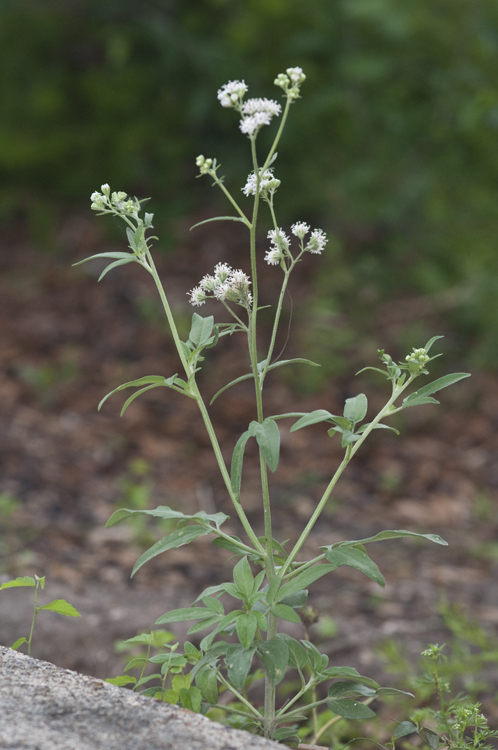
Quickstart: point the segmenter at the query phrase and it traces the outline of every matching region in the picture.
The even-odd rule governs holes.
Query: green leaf
[[[318,409],[303,416],[290,428],[290,433],[308,426],[314,424],[325,421],[333,421],[335,416],[326,410],[322,409]],[[290,415],[281,415],[284,416],[292,416]]]
[[[201,709],[202,697],[201,691],[198,687],[193,686],[187,689],[181,689],[179,694],[182,707],[186,709],[190,710],[196,713],[199,713]]]
[[[470,373],[452,373],[444,376],[424,386],[404,399],[403,405],[413,405],[413,401],[421,397],[425,397],[430,396],[434,393],[443,389],[465,378],[470,377]]]
[[[114,678],[107,678],[105,681],[110,684],[120,687],[122,687],[128,684],[134,684],[137,682],[137,678],[131,676],[125,675],[121,675]]]
[[[369,557],[365,552],[358,548],[349,546],[350,547],[341,547],[329,550],[325,553],[325,557],[328,562],[338,567],[343,565],[347,565],[355,568],[363,573],[383,587],[385,586],[385,581],[378,567]]]
[[[193,343],[195,348],[201,347],[203,345],[207,344],[212,336],[214,321],[214,317],[210,316],[205,318],[193,312],[191,328],[189,335],[189,340]]]
[[[240,501],[241,479],[245,447],[247,442],[251,436],[251,432],[247,431],[241,435],[236,444],[232,455],[231,472],[231,482],[232,488],[238,500]]]
[[[132,510],[121,508],[114,512],[106,524],[106,529],[136,514],[148,515],[159,518],[163,520],[175,520],[182,521],[195,520],[205,522],[206,524],[213,523],[217,528],[229,518],[226,514],[220,512],[212,514],[208,514],[204,511],[200,511],[194,514],[185,514],[179,511],[175,511],[168,506],[158,506],[157,508],[149,510]]]
[[[430,404],[435,404],[437,405],[441,402],[431,397],[425,396],[416,396],[416,394],[411,394],[415,398],[408,397],[404,399],[401,408],[405,408],[423,405]]]
[[[293,608],[301,608],[306,604],[308,595],[308,590],[304,589],[281,600],[281,603],[289,606]]]
[[[212,616],[212,612],[206,608],[202,607],[192,607],[188,608],[180,608],[166,613],[156,620],[155,624],[162,624],[176,622],[180,622],[192,620],[210,619]]]
[[[147,562],[158,555],[168,550],[188,544],[199,537],[211,533],[212,529],[197,525],[189,525],[176,530],[172,533],[161,539],[157,542],[139,557],[132,570],[131,577]]]
[[[9,588],[20,587],[31,587],[35,588],[36,584],[35,580],[30,577],[26,576],[24,577],[18,577],[0,585],[0,590]]]
[[[306,588],[312,583],[324,575],[336,569],[336,566],[328,564],[319,564],[310,567],[282,586],[279,590],[275,598],[276,603],[280,602],[287,597],[298,592]]]
[[[339,547],[361,545],[373,542],[405,537],[414,537],[423,538],[441,545],[447,546],[447,543],[439,535],[433,534],[424,534],[403,530],[386,530],[379,533],[374,536],[358,540],[338,542],[328,546],[319,547],[321,549],[328,550],[335,549]]]
[[[190,227],[190,231],[195,228],[207,223],[215,221],[229,220],[232,221],[240,222],[244,223],[248,225],[249,224],[248,220],[244,220],[243,218],[235,216],[221,216],[219,217],[213,217],[202,221],[195,224]]]
[[[72,264],[73,266],[77,266],[97,258],[111,258],[122,259],[129,258],[133,259],[129,252],[105,252],[90,256],[76,263]]]
[[[234,581],[240,594],[247,600],[253,592],[254,586],[254,578],[247,557],[243,557],[237,564],[234,569],[233,572]]]
[[[279,461],[280,443],[280,435],[278,427],[275,421],[271,418],[267,418],[261,423],[254,421],[250,423],[249,429],[249,433],[255,437],[267,464],[272,472],[276,470]]]
[[[289,665],[290,667],[303,669],[308,662],[308,655],[306,649],[296,640],[287,634],[279,633],[276,637],[284,641],[288,648],[289,652]]]
[[[358,701],[346,699],[327,699],[326,703],[329,709],[334,713],[346,719],[365,719],[374,717],[375,714],[369,707]]]
[[[365,394],[362,393],[355,397],[346,399],[343,416],[354,424],[363,420],[366,415],[368,407],[368,402]]]
[[[107,273],[114,268],[126,264],[137,261],[136,260],[135,256],[131,256],[130,254],[127,254],[128,257],[125,259],[117,260],[110,264],[103,270],[98,279],[98,282],[102,280]]]
[[[399,723],[394,732],[392,736],[396,739],[418,732],[418,726],[412,722],[407,720]]]
[[[410,697],[415,697],[412,693],[394,688],[390,687],[382,687],[377,690],[378,695],[406,695]]]
[[[245,682],[251,666],[253,656],[256,649],[257,648],[253,647],[247,650],[238,644],[230,644],[227,650],[225,661],[229,680],[238,691],[243,690]]]
[[[329,667],[324,670],[323,673],[328,679],[340,679],[344,678],[350,681],[360,683],[375,690],[379,690],[379,685],[373,680],[359,674],[356,669],[349,667]]]
[[[276,616],[281,619],[298,624],[301,622],[300,618],[293,608],[285,604],[281,603],[272,605],[271,612]]]
[[[62,615],[73,617],[81,617],[80,613],[70,604],[66,601],[62,599],[57,599],[43,606],[38,608],[38,611],[47,610],[55,612]]]
[[[400,434],[399,430],[396,429],[388,425],[381,423],[377,423],[374,427],[373,429],[386,429],[390,430],[394,432],[398,435]],[[362,425],[361,425],[355,434],[360,435],[369,427],[371,423],[366,423]]]
[[[254,613],[247,613],[239,616],[236,621],[236,629],[237,635],[241,644],[246,650],[252,647],[256,633],[257,627],[257,619]]]
[[[289,662],[289,650],[286,643],[282,639],[274,638],[263,642],[258,647],[258,652],[264,664],[266,672],[271,682],[275,685],[279,683],[284,677],[286,668]]]
[[[366,686],[360,683],[351,682],[347,681],[348,682],[338,682],[333,684],[328,691],[328,696],[332,698],[352,698],[350,699],[365,697],[367,698],[374,697],[378,694],[377,690]]]
[[[213,705],[218,703],[218,690],[216,670],[210,667],[206,667],[198,671],[195,677],[195,683],[200,690],[203,698],[209,703]]]
[[[438,340],[444,338],[444,336],[440,335],[432,337],[429,341],[428,341],[424,347],[425,351],[428,352],[436,340]]]
[[[135,232],[129,227],[126,228],[126,233],[131,249],[135,251],[137,250],[137,245],[135,237]]]
[[[220,620],[220,616],[211,614],[212,615],[209,619],[203,620],[190,627],[187,633],[188,635],[196,633],[208,628],[218,625]]]
[[[140,378],[123,384],[114,389],[105,396],[100,402],[98,406],[99,412],[102,406],[109,397],[115,393],[123,390],[129,387],[137,387],[147,385],[149,384],[166,385],[166,379],[161,376],[147,376]]]
[[[16,650],[23,644],[28,642],[26,638],[25,637],[21,637],[14,642],[11,647],[12,650]]]
[[[436,750],[439,746],[440,742],[440,738],[433,730],[428,728],[424,726],[425,727],[421,727],[421,731],[424,731],[426,735],[426,739],[427,743],[432,750]]]
[[[202,597],[202,601],[206,608],[210,610],[213,614],[224,615],[224,609],[222,603],[218,599],[207,596]]]
[[[164,384],[153,384],[145,387],[139,390],[130,396],[124,403],[119,416],[123,416],[129,405],[138,397],[147,391],[156,388],[161,386],[159,385],[165,385]]]
[[[213,540],[213,544],[221,548],[225,549],[229,551],[233,554],[237,556],[245,555],[249,554],[247,550],[242,549],[239,545],[228,540],[223,537],[218,537]],[[242,543],[240,539],[236,536],[232,535],[231,538],[238,541]]]

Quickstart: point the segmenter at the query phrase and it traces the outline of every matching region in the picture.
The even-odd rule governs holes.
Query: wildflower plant
[[[104,186],[92,195],[92,207],[100,215],[110,214],[124,220],[129,244],[128,251],[99,253],[96,257],[111,259],[101,278],[114,267],[134,262],[153,277],[176,345],[181,373],[146,376],[120,385],[102,399],[99,407],[114,393],[133,387],[137,389],[123,404],[122,414],[138,395],[162,386],[197,402],[227,492],[245,537],[227,534],[222,527],[228,517],[222,512],[189,514],[163,506],[150,510],[117,510],[108,521],[107,527],[140,513],[177,523],[177,527],[138,558],[131,575],[155,556],[210,533],[215,543],[239,558],[233,569],[233,580],[206,588],[191,606],[166,613],[157,620],[158,625],[192,620],[188,634],[206,633],[198,647],[186,641],[183,653],[169,650],[162,660],[168,669],[187,670],[189,686],[178,693],[181,705],[198,707],[204,712],[219,705],[219,692],[230,692],[231,700],[223,695],[222,708],[236,724],[266,737],[290,743],[297,742],[297,726],[313,711],[325,706],[338,717],[361,719],[375,715],[368,704],[376,697],[392,692],[349,667],[328,666],[328,659],[306,637],[299,640],[281,631],[281,621],[298,624],[311,584],[343,565],[352,566],[383,587],[386,581],[367,551],[368,544],[401,537],[415,537],[445,545],[440,535],[390,529],[365,539],[336,542],[322,546],[313,559],[303,559],[301,551],[343,472],[374,429],[393,429],[384,420],[405,409],[420,404],[438,404],[432,394],[468,376],[464,372],[444,376],[408,393],[415,379],[426,374],[433,356],[429,353],[438,335],[398,363],[380,349],[381,368],[371,368],[385,376],[392,390],[383,408],[367,422],[368,401],[364,393],[347,399],[341,415],[320,408],[309,413],[266,414],[262,393],[266,379],[275,368],[298,363],[317,366],[306,359],[279,360],[274,353],[286,290],[291,273],[307,253],[318,256],[326,250],[327,238],[324,231],[297,220],[288,231],[278,225],[274,205],[280,182],[274,172],[278,145],[292,106],[299,98],[306,75],[296,66],[277,76],[275,83],[283,95],[283,104],[264,98],[248,99],[245,81],[230,81],[218,91],[219,103],[240,115],[239,127],[250,148],[252,169],[241,191],[252,203],[248,211],[226,187],[217,159],[198,155],[199,177],[208,176],[226,197],[234,213],[206,221],[230,220],[241,224],[248,235],[249,275],[220,262],[188,294],[193,307],[202,307],[209,298],[220,302],[232,318],[227,324],[194,312],[188,340],[181,340],[167,294],[159,278],[152,255],[152,214],[143,212],[143,202]],[[339,435],[344,455],[298,539],[290,547],[274,538],[269,475],[278,469],[280,450],[280,424],[290,419],[292,432],[323,422],[329,437]],[[248,347],[248,372],[224,386],[213,398],[246,379],[254,384],[255,418],[235,443],[230,467],[225,462],[209,412],[196,379],[208,350],[232,333],[246,336]],[[281,277],[280,292],[274,308],[270,339],[263,359],[258,334],[259,295],[258,270],[261,264],[256,245],[259,215],[263,202],[268,207],[273,225],[264,259]],[[255,440],[259,449],[264,536],[258,536],[245,513],[242,474],[245,448],[249,440]],[[296,671],[300,682],[295,694],[280,705],[275,690],[289,669]],[[277,131],[267,155],[261,160],[257,150],[258,134],[281,116]],[[264,706],[253,705],[246,689],[259,677],[264,680]],[[328,683],[327,697],[320,697],[315,688],[322,683]],[[313,694],[313,702],[303,705],[304,695]],[[227,607],[225,595],[237,603]],[[165,695],[164,682],[157,697]]]

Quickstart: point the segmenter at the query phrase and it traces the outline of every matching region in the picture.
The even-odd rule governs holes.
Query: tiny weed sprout
[[[11,588],[26,587],[34,588],[34,610],[29,637],[21,637],[15,641],[11,648],[16,650],[22,645],[26,643],[28,656],[31,654],[31,646],[35,622],[38,615],[42,610],[51,611],[61,615],[72,617],[80,617],[80,613],[70,604],[66,601],[62,599],[58,599],[41,606],[37,605],[39,588],[44,589],[45,583],[45,577],[39,577],[35,575],[34,578],[26,576],[17,578],[6,582],[0,585],[0,590]]]
[[[152,558],[204,535],[213,535],[215,544],[239,558],[233,569],[233,580],[206,588],[190,606],[168,612],[158,618],[156,625],[190,621],[189,635],[204,634],[197,646],[187,641],[181,649],[152,633],[130,641],[147,649],[127,666],[142,669],[137,681],[128,677],[116,678],[119,684],[133,681],[135,688],[153,678],[144,676],[145,663],[160,665],[159,686],[147,688],[147,693],[200,712],[223,717],[227,723],[294,746],[299,742],[298,727],[324,709],[334,716],[333,721],[372,718],[372,699],[396,693],[348,667],[328,665],[329,658],[307,639],[305,606],[310,585],[342,566],[351,566],[382,587],[385,579],[367,550],[382,541],[406,537],[446,545],[438,534],[387,529],[370,537],[324,544],[312,559],[303,559],[301,551],[341,476],[374,429],[394,429],[385,420],[408,407],[438,403],[433,394],[469,376],[465,373],[448,374],[414,390],[414,381],[428,374],[437,335],[398,363],[380,349],[380,367],[365,367],[385,377],[390,391],[384,407],[367,420],[368,402],[365,393],[347,399],[339,415],[322,408],[309,412],[265,413],[263,391],[266,378],[278,367],[317,364],[303,358],[280,360],[274,354],[285,296],[291,273],[307,253],[316,257],[326,251],[327,237],[324,231],[298,220],[288,230],[277,223],[275,202],[280,183],[276,171],[277,148],[292,107],[298,101],[306,75],[296,66],[277,76],[274,82],[283,98],[282,104],[266,98],[246,99],[248,88],[244,81],[231,81],[218,90],[220,106],[237,112],[240,132],[249,146],[252,170],[236,195],[227,188],[217,159],[201,155],[195,160],[201,177],[208,176],[226,198],[232,213],[206,221],[236,221],[248,239],[248,274],[221,262],[209,269],[187,296],[195,309],[214,299],[230,314],[229,322],[216,323],[213,315],[203,317],[194,311],[187,341],[180,337],[167,293],[159,278],[152,255],[152,214],[143,212],[144,201],[110,189],[107,183],[91,195],[91,206],[98,214],[115,216],[125,223],[129,249],[90,256],[111,260],[99,278],[118,266],[134,262],[153,278],[176,346],[179,373],[145,376],[118,386],[100,401],[99,410],[111,394],[134,388],[122,406],[122,414],[139,395],[160,386],[195,401],[206,429],[227,492],[244,536],[227,535],[222,527],[228,516],[221,512],[187,514],[166,506],[117,510],[108,521],[107,527],[142,513],[170,523],[171,531],[138,557],[132,576]],[[269,477],[279,466],[281,424],[288,422],[291,433],[322,422],[328,437],[340,440],[344,455],[297,540],[290,547],[274,538]],[[247,373],[226,384],[213,399],[244,380],[253,381],[255,418],[235,443],[230,466],[226,463],[206,404],[196,379],[210,348],[221,345],[225,335],[245,335],[248,347]],[[243,464],[246,444],[254,439],[259,451],[263,537],[256,534],[244,510]],[[280,278],[280,290],[275,302],[268,347],[261,357],[262,343],[258,337],[258,273],[263,259]],[[265,257],[258,257],[256,244],[259,214],[266,203],[273,227],[268,233]],[[280,701],[276,690],[289,669],[298,677],[295,693]],[[273,143],[262,160],[257,153],[257,140],[261,129],[276,127]],[[264,705],[254,705],[247,690],[257,680],[264,680]],[[292,638],[282,628],[282,621],[303,625],[303,639]],[[150,657],[151,648],[159,646],[159,653]]]

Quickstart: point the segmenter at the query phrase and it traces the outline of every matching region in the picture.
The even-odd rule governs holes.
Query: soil
[[[230,553],[214,547],[207,536],[155,558],[130,579],[136,558],[161,535],[156,524],[104,526],[114,509],[136,503],[170,506],[188,512],[220,510],[232,516],[224,529],[242,535],[230,506],[194,402],[159,387],[136,400],[120,419],[119,412],[127,392],[112,396],[98,413],[96,406],[104,395],[121,383],[149,374],[169,376],[180,370],[150,279],[134,264],[117,269],[96,284],[103,265],[99,260],[73,268],[71,264],[89,255],[123,247],[102,234],[96,219],[72,215],[62,221],[55,252],[49,253],[13,231],[4,238],[1,250],[0,309],[0,408],[3,428],[0,434],[0,582],[21,575],[47,576],[41,603],[65,597],[83,616],[73,620],[42,611],[36,626],[32,655],[98,678],[121,673],[123,662],[113,643],[152,628],[157,617],[173,607],[189,606],[204,588],[230,578]],[[352,568],[343,567],[311,586],[310,603],[322,615],[314,634],[335,664],[348,664],[377,679],[382,666],[375,648],[388,638],[396,638],[411,659],[429,642],[443,642],[451,637],[441,612],[441,602],[457,605],[493,636],[498,624],[498,460],[498,379],[492,374],[477,373],[441,394],[441,405],[407,410],[396,423],[403,435],[378,430],[343,476],[324,515],[316,525],[303,551],[303,558],[316,556],[319,547],[343,539],[362,539],[387,528],[441,534],[448,547],[412,540],[388,541],[369,548],[387,580],[384,590]],[[320,425],[291,434],[282,422],[281,465],[271,478],[276,538],[296,540],[342,456],[339,439],[330,440]],[[178,251],[158,255],[158,266],[172,304],[186,331],[192,311],[185,294],[220,260],[244,267],[239,233],[219,226],[197,235],[178,225]],[[340,378],[309,395],[299,388],[299,373],[287,379],[281,370],[267,379],[267,414],[325,408],[339,414],[345,398],[365,390],[373,407],[380,407],[388,394],[379,377],[368,372],[353,381]],[[255,416],[251,387],[244,382],[218,397],[211,410],[225,460],[229,463],[235,441]],[[247,371],[244,339],[227,336],[207,357],[199,380],[208,400],[223,384]],[[32,591],[14,588],[0,593],[0,643],[8,645],[29,631]],[[242,502],[249,518],[262,533],[256,455],[248,443]],[[293,305],[303,305],[313,292],[313,261],[311,257],[293,283]],[[271,269],[260,293],[265,303],[278,284],[278,269]],[[379,341],[388,348],[391,322],[379,311]],[[375,362],[352,360],[350,372]],[[299,627],[289,624],[289,632],[302,637]],[[290,343],[285,356],[299,356]]]

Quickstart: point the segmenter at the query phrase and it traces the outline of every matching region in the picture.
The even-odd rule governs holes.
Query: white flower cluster
[[[267,236],[271,243],[270,247],[265,256],[266,262],[271,265],[278,265],[289,251],[290,239],[281,228],[277,228],[277,229],[269,231]]]
[[[274,177],[273,170],[271,168],[266,170],[260,177],[259,191],[266,199],[270,193],[273,194],[280,185],[281,181]],[[256,191],[257,181],[255,172],[251,172],[248,177],[245,185],[242,190],[246,196],[255,195]]]
[[[292,68],[288,68],[285,73],[279,74],[273,83],[282,88],[287,96],[291,99],[297,99],[299,96],[300,87],[306,78],[305,75],[300,67],[296,67]]]
[[[244,117],[240,122],[240,129],[242,133],[251,136],[258,132],[263,125],[269,125],[274,116],[279,116],[281,112],[281,107],[276,101],[262,98],[248,100],[242,104],[241,111]]]
[[[205,303],[206,299],[215,298],[221,301],[227,301],[234,302],[249,309],[252,301],[252,296],[249,290],[249,286],[251,282],[248,276],[240,270],[234,270],[228,264],[218,263],[214,270],[214,275],[207,275],[200,281],[199,285],[189,292],[191,305],[200,306]]]
[[[290,242],[290,238],[279,228],[274,230],[270,230],[267,236],[271,243],[270,247],[265,256],[265,260],[271,265],[278,265],[286,255],[292,257],[289,250]],[[320,254],[323,250],[328,240],[324,232],[320,229],[313,230],[307,245],[303,247],[303,239],[310,230],[310,226],[304,222],[296,222],[291,227],[292,234],[301,240],[301,247],[303,252],[310,252],[316,254]]]
[[[110,193],[110,188],[108,184],[101,185],[101,192],[94,192],[91,196],[91,209],[99,211],[117,213],[132,216],[137,219],[140,209],[140,203],[136,199],[128,198],[127,194],[121,191]]]
[[[248,89],[244,81],[234,81],[230,81],[217,91],[217,97],[222,107],[231,108],[239,106],[241,101]]]

